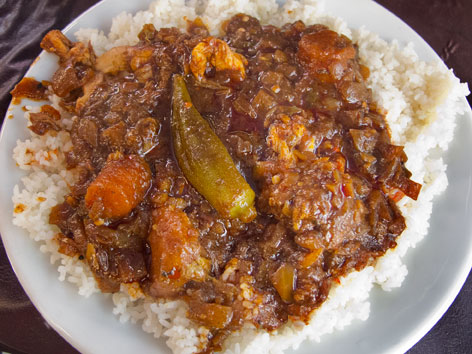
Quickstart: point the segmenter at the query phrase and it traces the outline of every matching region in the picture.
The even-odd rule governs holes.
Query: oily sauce
[[[65,254],[85,258],[103,292],[118,292],[121,283],[137,283],[147,295],[157,298],[183,299],[189,306],[188,317],[209,329],[208,346],[201,351],[219,351],[225,338],[247,321],[262,329],[275,330],[291,319],[308,320],[311,313],[324,302],[334,281],[354,270],[361,270],[396,245],[396,239],[405,228],[405,221],[395,203],[404,196],[416,199],[422,186],[410,180],[411,173],[403,166],[407,159],[402,147],[391,144],[385,117],[377,110],[365,82],[369,69],[359,63],[356,46],[348,39],[321,25],[307,26],[300,21],[279,27],[261,25],[257,19],[239,13],[224,24],[225,35],[220,38],[211,37],[201,20],[190,23],[187,32],[172,28],[155,29],[152,25],[144,25],[138,45],[117,47],[97,58],[91,47],[69,41],[58,31],[49,32],[43,41],[43,48],[60,56],[60,67],[53,77],[51,91],[61,97],[61,107],[75,115],[70,134],[73,147],[66,155],[67,168],[76,170],[78,177],[65,201],[52,209],[49,221],[59,227],[58,243]],[[255,192],[256,217],[244,221],[219,214],[185,177],[182,171],[192,171],[192,166],[178,166],[171,136],[173,76],[177,74],[183,76],[194,107],[206,120],[228,151],[237,169]],[[197,147],[200,154],[206,153],[194,138],[178,153],[190,155]],[[47,125],[43,124],[36,132],[45,135],[49,130],[66,129],[54,121]],[[40,97],[45,92],[34,82]],[[17,98],[26,90],[14,89]],[[205,183],[203,174],[197,182]]]

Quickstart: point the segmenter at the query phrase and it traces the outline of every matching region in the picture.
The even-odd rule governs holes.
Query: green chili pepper
[[[183,174],[198,192],[204,196],[220,215],[227,218],[238,218],[244,222],[249,222],[255,218],[256,212],[254,205],[255,194],[244,178],[239,172],[225,147],[208,123],[199,113],[193,105],[183,77],[179,75],[173,75],[173,110],[171,126],[173,138],[174,151]]]

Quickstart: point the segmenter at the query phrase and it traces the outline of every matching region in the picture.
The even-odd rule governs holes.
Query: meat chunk
[[[371,153],[375,147],[378,139],[378,132],[374,129],[366,129],[362,130],[356,129],[350,129],[349,132],[352,138],[354,146],[358,151],[366,153]]]
[[[73,46],[68,53],[71,61],[75,64],[81,64],[88,67],[91,67],[95,65],[96,57],[93,48],[90,44],[87,46],[81,42],[77,42]]]
[[[217,71],[227,70],[233,72],[232,78],[236,81],[243,80],[246,76],[245,69],[245,65],[247,65],[247,60],[241,55],[232,51],[226,42],[212,37],[210,37],[196,45],[192,51],[190,66],[190,69],[194,75],[199,80],[203,80],[206,70],[210,67],[214,68]]]
[[[127,130],[126,125],[123,121],[121,121],[103,130],[101,134],[101,137],[108,146],[115,151],[120,151],[120,149],[123,149],[122,144],[124,140],[125,136]]]
[[[142,252],[126,248],[120,249],[109,248],[99,244],[88,243],[85,254],[86,259],[94,273],[95,278],[101,291],[104,292],[115,292],[119,291],[119,283],[130,283],[138,281],[147,275],[144,258]]]
[[[73,45],[69,39],[63,35],[61,31],[57,30],[52,30],[48,32],[41,42],[40,47],[48,52],[58,55],[61,61],[66,60],[69,56],[68,54]]]
[[[83,118],[77,121],[79,122],[73,127],[77,128],[77,136],[91,147],[97,147],[98,143],[98,128],[96,124],[92,119]]]
[[[299,122],[295,119],[287,122],[288,123],[279,122],[273,123],[268,130],[267,143],[274,151],[278,153],[280,160],[291,162],[295,162],[297,159],[296,154],[300,155],[303,150],[312,151],[314,147],[314,139],[304,125]],[[294,149],[298,146],[298,150]]]
[[[109,50],[97,58],[96,65],[96,69],[106,74],[112,74],[114,75],[121,71],[125,71],[129,70],[135,72],[138,76],[142,76],[143,82],[151,76],[143,76],[145,72],[152,74],[152,70],[149,71],[149,64],[152,57],[153,51],[152,47],[146,46],[142,47],[122,46],[118,46]]]
[[[97,58],[96,67],[100,72],[107,73],[115,74],[121,71],[129,69],[128,54],[129,46],[119,46],[111,49],[103,54]]]
[[[54,93],[60,97],[66,97],[72,91],[79,88],[81,85],[74,66],[72,62],[68,60],[68,62],[62,64],[59,69],[54,74],[52,80],[52,86]]]
[[[61,116],[59,112],[56,109],[49,105],[45,105],[41,107],[41,111],[36,113],[30,113],[30,120],[31,124],[29,127],[33,132],[39,135],[44,135],[50,130],[60,131],[59,121]]]
[[[55,225],[60,229],[64,236],[74,241],[74,244],[81,253],[85,250],[87,241],[86,238],[83,221],[77,210],[75,209],[76,205],[76,200],[68,196],[64,202],[53,207],[49,216],[49,223]]]
[[[99,86],[103,81],[103,75],[100,73],[94,75],[92,79],[86,83],[83,87],[83,95],[77,99],[76,104],[76,112],[80,112],[90,98],[93,93]]]
[[[374,234],[377,239],[383,239],[388,233],[397,236],[406,228],[405,222],[398,209],[391,201],[387,200],[383,194],[379,190],[374,190],[369,197],[367,201],[367,205],[372,212],[368,215],[368,221],[371,227],[373,236]]]
[[[54,93],[60,97],[66,97],[73,91],[79,88],[89,80],[93,75],[92,69],[95,64],[96,57],[91,45],[86,45],[80,42],[73,43],[58,30],[52,30],[44,37],[41,43],[41,47],[48,52],[55,54],[59,57],[59,69],[54,74],[52,80],[52,86]]]
[[[241,50],[246,50],[254,53],[256,45],[260,38],[263,32],[262,27],[258,19],[244,14],[239,14],[232,17],[228,22],[223,24],[223,29],[226,33],[230,45]]]
[[[311,229],[319,225],[327,225],[336,210],[343,204],[345,197],[342,186],[347,182],[347,177],[335,167],[334,163],[323,157],[312,162],[308,161],[304,163],[302,168],[291,168],[286,165],[270,161],[258,163],[256,168],[257,178],[263,181],[262,192],[258,203],[262,211],[270,213],[281,219],[288,219],[295,231]]]
[[[129,129],[125,139],[127,145],[130,150],[136,153],[138,153],[142,156],[149,152],[158,145],[158,133],[160,128],[160,124],[152,117],[147,117],[139,120],[133,128]]]
[[[105,219],[112,219],[121,218],[127,215],[141,202],[149,188],[151,183],[151,172],[146,162],[136,155],[131,155],[127,156],[120,156],[116,159],[110,158],[98,175],[88,188],[85,197],[85,204],[89,211],[89,217],[99,223]]]

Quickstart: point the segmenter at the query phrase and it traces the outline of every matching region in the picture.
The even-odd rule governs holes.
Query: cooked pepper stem
[[[251,188],[237,169],[231,157],[223,144],[207,122],[199,113],[193,105],[183,77],[179,75],[173,75],[173,108],[171,126],[173,138],[174,151],[180,167],[184,175],[197,191],[204,196],[207,200],[224,218],[238,218],[244,222],[249,222],[255,218],[256,212],[254,205],[255,193]]]

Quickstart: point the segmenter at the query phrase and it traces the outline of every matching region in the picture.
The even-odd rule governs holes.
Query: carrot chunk
[[[146,162],[137,155],[131,155],[127,156],[122,156],[117,159],[110,159],[87,189],[85,200],[86,207],[89,209],[89,217],[96,222],[106,219],[112,219],[121,218],[127,215],[141,202],[150,186],[151,182],[151,172]]]
[[[207,265],[204,259],[200,257],[200,252],[201,248],[198,238],[199,234],[197,229],[193,226],[186,213],[172,205],[164,205],[154,210],[152,214],[153,223],[151,232],[148,240],[151,248],[151,275],[153,282],[151,289],[151,293],[156,296],[163,297],[171,297],[177,294],[182,288],[185,283],[191,279],[201,281],[205,278],[207,271]]]
[[[308,70],[312,75],[318,78],[322,81],[326,81],[339,80],[342,76],[347,67],[348,61],[355,58],[356,52],[352,43],[347,37],[340,35],[333,31],[329,30],[323,30],[318,32],[306,34],[300,39],[299,46],[298,57],[301,62]]]

